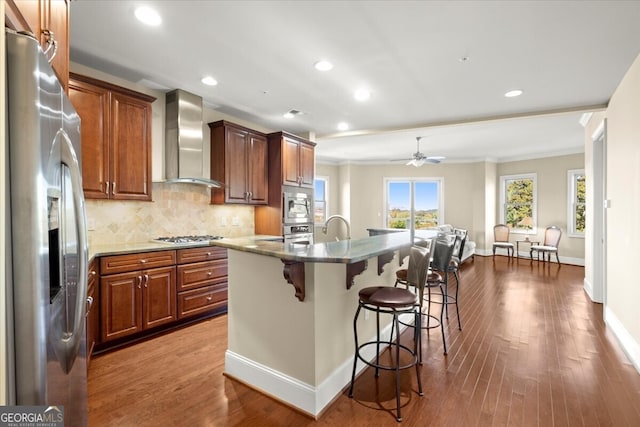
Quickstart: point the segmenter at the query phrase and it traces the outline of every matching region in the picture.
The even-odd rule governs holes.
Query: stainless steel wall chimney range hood
[[[166,94],[165,165],[166,183],[187,183],[203,185],[216,188],[223,188],[225,184],[203,176],[203,106],[202,97],[177,89]]]

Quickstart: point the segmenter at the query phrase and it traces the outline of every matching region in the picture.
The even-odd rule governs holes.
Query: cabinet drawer
[[[222,259],[213,261],[188,264],[177,266],[178,282],[178,291],[188,290],[218,283],[227,282],[227,259]]]
[[[163,251],[149,252],[134,254],[108,256],[100,258],[100,273],[102,276],[112,274],[158,267],[169,266],[175,265],[176,261],[176,251],[172,250],[168,251]]]
[[[227,259],[227,249],[217,247],[207,246],[205,247],[183,249],[179,249],[177,252],[177,263],[180,264],[190,263],[220,259]]]
[[[180,319],[223,307],[227,305],[227,282],[215,285],[183,292],[178,293],[178,318]]]

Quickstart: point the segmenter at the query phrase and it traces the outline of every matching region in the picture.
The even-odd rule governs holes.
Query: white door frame
[[[593,183],[594,187],[593,192],[594,197],[593,240],[593,281],[591,298],[595,302],[603,303],[606,309],[607,282],[606,284],[606,268],[607,264],[606,243],[607,228],[606,225],[606,210],[608,202],[606,196],[606,140],[607,126],[606,119],[603,120],[591,136],[593,152]],[[607,311],[603,309],[603,314]]]

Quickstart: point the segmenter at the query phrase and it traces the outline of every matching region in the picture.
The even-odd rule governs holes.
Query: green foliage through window
[[[513,229],[530,230],[534,228],[534,178],[518,178],[514,179],[505,179],[504,211],[505,223]]]

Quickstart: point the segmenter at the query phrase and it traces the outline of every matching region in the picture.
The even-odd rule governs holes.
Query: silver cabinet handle
[[[142,276],[140,275],[136,278],[138,278],[138,289],[141,289],[142,281]]]
[[[145,288],[148,288],[149,277],[148,274],[145,274],[144,276],[145,280],[144,285]]]
[[[109,181],[105,182],[105,194],[108,195],[109,193],[109,182],[107,182]]]
[[[115,195],[116,189],[116,183],[114,182],[112,182],[112,195]]]
[[[94,301],[94,299],[92,296],[88,296],[87,299],[87,307],[86,311],[88,314],[91,309]]]
[[[47,47],[44,52],[45,56],[47,56],[50,50],[53,48],[53,51],[50,57],[48,57],[48,62],[51,63],[57,54],[58,44],[57,40],[56,40],[53,32],[45,28],[42,32],[46,38]]]

